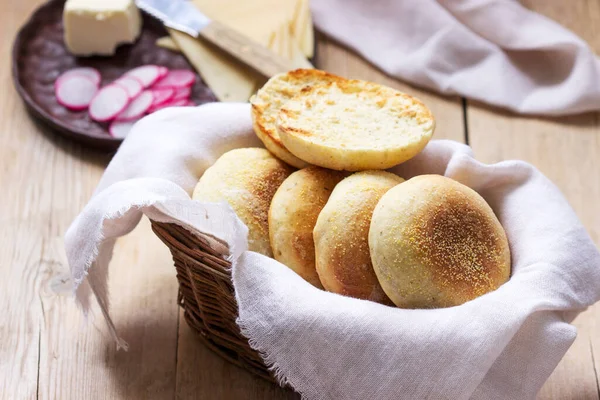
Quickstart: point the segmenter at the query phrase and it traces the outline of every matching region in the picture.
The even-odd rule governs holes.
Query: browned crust
[[[262,139],[261,135],[264,135],[270,138],[270,139],[274,144],[283,149],[287,150],[283,144],[279,136],[273,134],[272,130],[267,129],[265,126],[265,120],[263,116],[264,110],[265,108],[255,104],[252,104],[252,114],[255,126],[254,129],[260,139]]]
[[[383,290],[374,271],[370,256],[368,240],[368,233],[371,221],[370,217],[366,217],[368,213],[357,215],[353,224],[349,228],[344,240],[330,250],[327,262],[331,271],[336,288],[326,286],[326,289],[346,296],[373,301],[385,304],[393,304]],[[371,210],[376,206],[376,201],[370,201],[365,207],[366,212]],[[327,279],[322,282],[329,282]]]
[[[317,287],[323,288],[315,269],[315,249],[313,231],[319,214],[325,205],[336,184],[348,175],[347,173],[330,170],[315,166],[311,166],[295,172],[287,178],[291,180],[282,184],[278,190],[292,191],[296,195],[293,203],[297,205],[296,212],[290,212],[292,216],[302,209],[302,218],[297,220],[288,219],[286,223],[291,224],[286,228],[292,233],[290,242],[277,241],[276,234],[271,228],[273,227],[273,207],[278,196],[276,191],[269,212],[269,232],[271,244],[275,258],[279,260],[282,255],[282,249],[285,249],[287,257],[294,260],[294,267],[302,269],[297,272],[305,279]],[[297,186],[299,177],[311,184]],[[286,209],[286,205],[280,201],[276,203]],[[286,213],[287,218],[291,215]]]
[[[254,204],[248,204],[253,210],[247,216],[254,221],[254,225],[265,237],[269,237],[269,208],[276,191],[283,182],[294,170],[284,162],[272,156],[272,160],[268,160],[267,163],[273,163],[269,168],[255,175],[248,174],[247,178],[248,180],[245,186],[255,200]]]
[[[317,271],[326,290],[356,298],[373,301],[389,305],[393,304],[382,288],[373,267],[369,246],[369,232],[373,211],[383,195],[395,185],[401,183],[402,179],[388,172],[374,171],[363,173],[394,176],[399,181],[359,186],[362,194],[360,203],[353,201],[350,207],[346,207],[349,212],[344,218],[350,221],[341,229],[337,229],[337,211],[326,213],[327,217],[317,224],[314,231],[316,250],[319,254],[316,258],[318,264]],[[322,213],[318,218],[324,218]]]
[[[288,127],[284,130],[287,132],[293,133],[297,136],[309,137],[313,135],[313,132],[299,128],[292,127]]]
[[[269,243],[268,220],[268,213],[273,196],[281,184],[295,169],[278,159],[265,149],[259,148],[238,148],[230,151],[222,155],[204,174],[197,185],[202,185],[202,192],[210,196],[218,192],[218,197],[228,201],[238,216],[247,226],[249,230],[249,239]],[[222,187],[217,191],[207,186],[210,181],[218,178],[222,183]],[[250,195],[247,200],[241,201],[238,195],[239,189],[242,189]],[[196,196],[196,190],[193,195],[195,199],[204,200],[204,195]],[[260,249],[250,247],[254,252]]]
[[[508,279],[510,272],[510,254],[507,240],[504,230],[489,206],[475,191],[449,178],[432,175],[419,177],[413,179],[429,179],[432,183],[444,186],[443,201],[434,201],[421,211],[413,226],[408,231],[414,251],[430,273],[435,286],[445,293],[451,293],[451,297],[460,302],[471,300],[497,288]]]
[[[284,79],[288,81],[296,81],[300,87],[297,92],[290,93],[290,98],[301,92],[310,92],[314,86],[331,82],[343,82],[347,79],[329,73],[324,71],[312,69],[296,69],[285,74]],[[260,134],[267,136],[272,142],[281,148],[287,150],[278,135],[276,129],[270,129],[266,127],[267,122],[264,116],[265,111],[268,106],[264,107],[257,104],[251,101],[252,113],[253,119],[258,136],[262,139]],[[304,86],[300,86],[303,82]]]

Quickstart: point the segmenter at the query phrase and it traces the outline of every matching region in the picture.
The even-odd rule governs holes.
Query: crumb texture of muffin
[[[308,87],[284,103],[279,110],[277,125],[278,134],[285,147],[295,156],[314,165],[337,170],[359,171],[374,169],[380,170],[392,167],[412,158],[424,148],[432,136],[435,128],[435,120],[430,110],[418,99],[388,87],[369,82],[357,80],[332,80],[326,83]]]
[[[289,100],[304,90],[308,90],[313,86],[335,81],[342,81],[346,79],[319,70],[309,69],[300,69],[273,76],[250,100],[252,108],[252,117],[254,130],[259,139],[264,143],[265,147],[280,159],[297,168],[308,167],[308,163],[289,152],[282,142],[277,131],[276,124],[280,108]]]

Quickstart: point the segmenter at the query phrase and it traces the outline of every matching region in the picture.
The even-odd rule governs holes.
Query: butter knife
[[[280,73],[294,69],[294,65],[288,60],[278,55],[242,34],[217,21],[210,19],[199,11],[191,2],[184,0],[135,0],[138,7],[163,22],[166,26],[196,37],[201,37],[221,49],[268,78]]]

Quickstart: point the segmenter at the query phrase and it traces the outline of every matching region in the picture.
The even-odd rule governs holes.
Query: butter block
[[[65,44],[71,53],[79,56],[102,55],[113,55],[120,44],[132,43],[140,36],[142,22],[141,15],[133,0],[67,0],[63,13],[64,35]]]

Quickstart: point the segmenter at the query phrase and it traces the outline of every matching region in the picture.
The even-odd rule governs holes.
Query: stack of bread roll
[[[254,130],[266,148],[246,148],[228,151],[202,176],[193,194],[194,199],[206,202],[227,201],[249,229],[248,249],[276,259],[316,287],[339,294],[405,308],[433,308],[455,306],[494,290],[509,279],[511,264],[508,242],[503,228],[491,208],[477,192],[452,179],[437,175],[423,175],[407,180],[384,170],[411,159],[424,148],[433,134],[435,122],[430,110],[418,99],[390,88],[370,82],[347,79],[316,70],[296,70],[271,78],[251,99]]]

